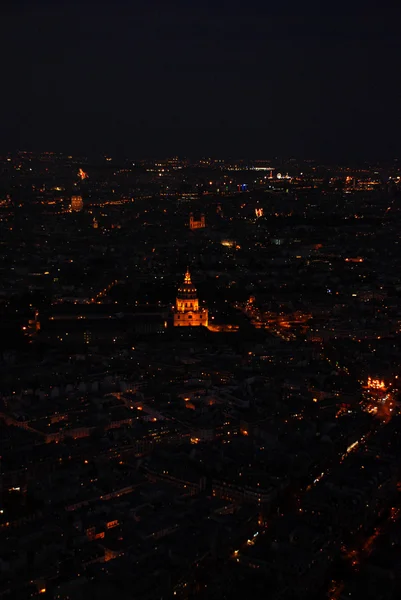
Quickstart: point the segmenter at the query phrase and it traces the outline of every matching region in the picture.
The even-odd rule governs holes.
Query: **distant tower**
[[[83,201],[82,196],[75,195],[71,197],[70,211],[81,211],[83,207]]]
[[[100,226],[99,225],[97,220],[94,216],[93,221],[93,228],[96,229]]]
[[[184,283],[179,287],[176,300],[176,304],[173,312],[174,316],[174,326],[208,326],[208,310],[199,307],[199,302],[197,296],[197,291],[191,280],[191,276],[188,268],[184,279]]]
[[[205,215],[201,213],[201,216],[199,220],[195,220],[193,213],[190,213],[189,220],[189,226],[191,230],[203,228],[205,228],[206,225],[205,220]]]

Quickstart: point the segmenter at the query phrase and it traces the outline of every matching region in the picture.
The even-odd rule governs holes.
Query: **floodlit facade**
[[[206,224],[205,223],[205,216],[203,213],[198,221],[195,219],[193,213],[190,213],[189,222],[189,226],[191,230],[203,228],[205,228]]]
[[[81,211],[83,207],[83,201],[82,196],[75,195],[71,197],[71,202],[70,207],[72,211]]]
[[[191,276],[189,270],[187,270],[183,284],[179,287],[176,300],[176,304],[174,310],[174,326],[208,326],[208,310],[204,308],[199,308],[199,301],[197,297],[197,291],[191,280]]]

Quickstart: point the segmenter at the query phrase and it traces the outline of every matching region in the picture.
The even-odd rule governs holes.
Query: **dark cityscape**
[[[0,600],[244,600],[397,600],[401,599],[401,159],[400,7],[386,11],[370,1],[326,7],[317,3],[214,2],[73,1],[64,6],[45,0],[15,0],[0,7],[2,68],[0,172]]]

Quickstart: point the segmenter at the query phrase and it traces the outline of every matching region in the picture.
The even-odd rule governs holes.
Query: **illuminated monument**
[[[184,283],[179,287],[175,307],[173,312],[174,316],[174,326],[208,326],[208,310],[199,307],[199,302],[197,296],[197,291],[191,280],[191,276],[188,269],[185,275]]]
[[[189,226],[191,230],[205,228],[206,225],[205,220],[205,215],[201,214],[199,221],[195,219],[193,213],[190,213],[189,220]]]
[[[83,207],[83,201],[82,196],[77,195],[73,195],[71,198],[70,209],[72,211],[81,211]]]

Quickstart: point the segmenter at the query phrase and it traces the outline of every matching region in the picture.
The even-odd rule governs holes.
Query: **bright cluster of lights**
[[[366,387],[370,389],[381,390],[386,390],[387,388],[384,381],[383,380],[375,379],[368,377]]]

